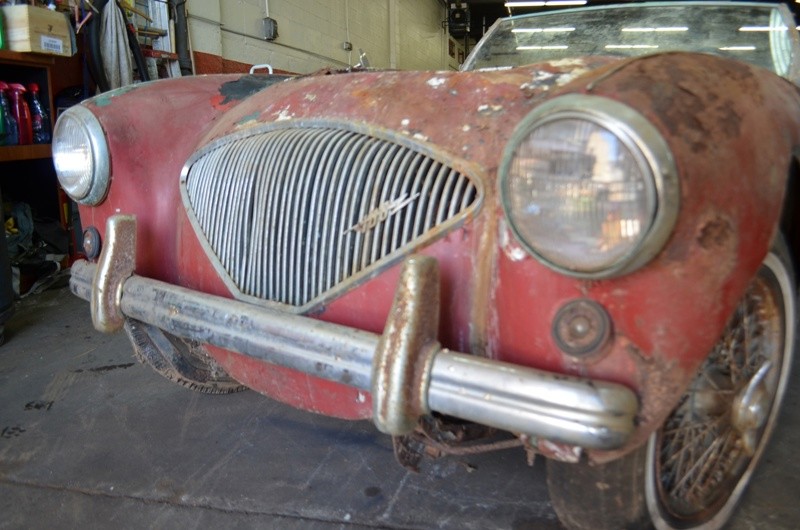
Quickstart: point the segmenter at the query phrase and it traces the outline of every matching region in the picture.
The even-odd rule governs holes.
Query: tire
[[[622,458],[601,466],[548,461],[548,486],[553,505],[563,524],[569,528],[584,529],[656,528],[660,529],[718,529],[730,519],[757,465],[775,426],[789,376],[792,357],[797,346],[794,335],[797,318],[797,300],[791,263],[785,244],[780,240],[768,255],[728,324],[721,338],[699,371],[697,376],[664,424],[643,447]]]
[[[167,333],[156,327],[131,319],[126,319],[124,327],[133,345],[136,358],[144,364],[148,364],[158,373],[169,380],[196,391],[209,394],[227,394],[241,391],[247,388],[230,377],[207,352],[203,346],[193,341],[187,341]]]

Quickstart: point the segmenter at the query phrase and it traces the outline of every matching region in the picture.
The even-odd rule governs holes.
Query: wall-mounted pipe
[[[169,0],[169,7],[174,12],[175,32],[174,30],[175,45],[175,49],[178,56],[180,69],[182,75],[193,75],[192,60],[189,50],[188,35],[188,26],[186,8],[186,0]]]

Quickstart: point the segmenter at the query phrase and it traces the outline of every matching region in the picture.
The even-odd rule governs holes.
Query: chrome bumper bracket
[[[440,308],[440,289],[438,265],[435,259],[423,256],[413,256],[404,263],[393,303],[386,325],[375,352],[372,375],[373,419],[378,429],[387,434],[398,435],[411,433],[417,425],[420,416],[430,413],[427,404],[427,394],[434,355],[441,348],[437,340]]]
[[[100,256],[92,284],[91,300],[90,298],[92,320],[96,329],[103,332],[112,332],[120,330],[124,323],[124,316],[120,308],[120,303],[124,281],[132,275],[135,269],[136,235],[136,220],[134,216],[124,215],[116,215],[108,219],[106,229],[106,243]]]

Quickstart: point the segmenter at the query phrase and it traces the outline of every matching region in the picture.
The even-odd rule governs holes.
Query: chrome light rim
[[[501,202],[509,226],[517,241],[535,258],[550,269],[569,276],[586,279],[606,279],[629,273],[645,265],[662,250],[675,225],[680,207],[680,186],[675,162],[666,141],[657,129],[639,112],[624,104],[601,96],[570,94],[549,101],[541,105],[522,120],[506,145],[498,173]],[[508,182],[510,169],[517,147],[540,126],[567,119],[577,119],[591,122],[612,132],[636,157],[640,157],[647,165],[655,194],[655,209],[649,229],[641,241],[614,263],[603,269],[586,272],[567,268],[551,261],[541,254],[528,242],[515,225],[511,214]]]
[[[64,118],[68,117],[77,121],[84,131],[88,140],[93,162],[93,168],[89,190],[85,193],[78,196],[73,194],[66,187],[62,186],[69,196],[78,203],[95,206],[104,200],[108,191],[110,180],[110,153],[104,131],[98,119],[89,109],[82,105],[77,105],[66,110],[63,116],[57,121],[54,131],[54,148],[60,133],[60,128],[64,122]],[[54,157],[58,154],[53,152]]]

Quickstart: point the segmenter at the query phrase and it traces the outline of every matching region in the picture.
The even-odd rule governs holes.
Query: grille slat
[[[186,205],[216,265],[223,270],[243,295],[303,307],[429,234],[433,229],[461,215],[479,201],[477,185],[466,176],[412,147],[343,128],[313,127],[286,127],[221,141],[203,152],[187,166],[182,183]]]
[[[345,186],[345,172],[341,170],[347,159],[352,153],[352,146],[357,143],[358,139],[354,134],[342,131],[338,131],[339,138],[332,143],[331,157],[326,161],[325,172],[330,175],[331,181],[330,193],[326,202],[324,220],[320,234],[321,253],[319,257],[319,270],[317,288],[315,292],[323,292],[334,285],[334,278],[338,273],[339,261],[335,258],[338,254],[338,249],[342,239],[341,235],[345,229],[343,219],[343,197]],[[330,263],[335,266],[325,266]]]

